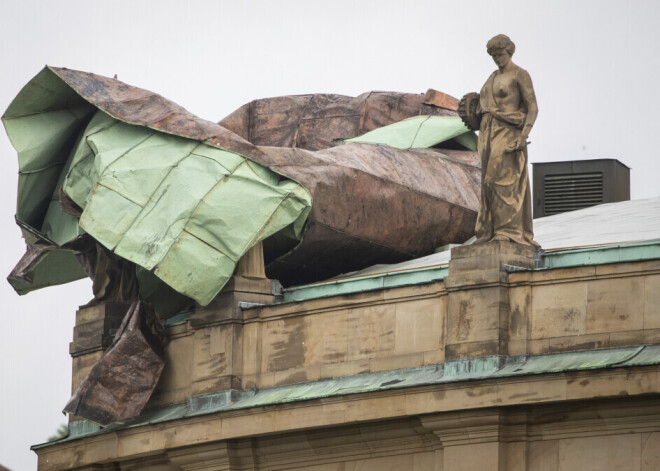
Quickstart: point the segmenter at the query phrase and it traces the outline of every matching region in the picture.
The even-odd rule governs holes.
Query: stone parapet
[[[167,328],[170,337],[164,373],[150,404],[159,405],[183,402],[193,396],[226,390],[262,388],[367,373],[438,364],[449,360],[497,355],[523,355],[660,343],[660,260],[544,270],[506,272],[507,259],[491,263],[492,270],[466,270],[482,278],[476,283],[459,284],[456,280],[466,273],[451,271],[446,279],[428,283],[294,302],[267,304],[277,300],[270,280],[236,276],[211,305],[196,310],[188,319]],[[72,347],[74,358],[74,390],[96,361],[110,338],[111,328],[106,333],[83,336],[90,323],[112,327],[120,315],[112,316],[113,307],[81,308]],[[464,265],[475,262],[468,257],[456,257]],[[90,338],[97,338],[96,347],[91,347]],[[492,278],[482,276],[490,271]]]
[[[239,299],[257,302],[256,297],[273,295],[233,291],[233,302],[220,301],[193,314],[187,322],[169,328],[171,340],[165,371],[153,399],[159,405],[184,401],[192,396],[228,389],[263,388],[358,374],[437,364],[450,360],[497,355],[522,355],[660,343],[660,322],[657,295],[660,290],[660,262],[636,262],[605,266],[514,272],[497,270],[497,278],[489,284],[481,283],[463,287],[453,284],[452,273],[443,281],[297,302],[266,305],[239,305]]]

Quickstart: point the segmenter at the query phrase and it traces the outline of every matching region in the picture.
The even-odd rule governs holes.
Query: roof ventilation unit
[[[535,218],[581,209],[599,204],[628,200],[630,199],[630,168],[615,159],[596,159],[590,160],[538,163],[533,163],[533,214]]]

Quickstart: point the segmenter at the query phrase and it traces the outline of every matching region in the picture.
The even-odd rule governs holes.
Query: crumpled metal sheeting
[[[153,92],[126,84],[118,80],[91,73],[55,67],[46,68],[59,77],[86,101],[115,118],[124,122],[143,126],[176,135],[210,143],[215,146],[226,148],[253,157],[258,156],[260,152],[257,147],[251,144],[236,134],[215,123],[199,118],[179,105]]]
[[[224,119],[220,123],[263,149],[262,163],[301,182],[313,195],[314,203],[303,242],[288,254],[283,248],[294,248],[275,237],[264,243],[268,275],[287,285],[314,282],[377,263],[394,263],[432,252],[437,247],[450,242],[463,242],[472,235],[477,212],[480,183],[480,163],[472,151],[421,149],[398,150],[392,147],[352,144],[334,147],[338,140],[349,138],[389,125],[397,126],[401,120],[424,113],[440,115],[457,120],[457,125],[449,124],[451,130],[442,132],[444,141],[467,131],[452,109],[457,100],[430,89],[427,95],[390,92],[369,92],[356,97],[325,94],[277,97],[258,100],[246,104]],[[435,145],[437,140],[425,139],[423,145]],[[432,105],[440,99],[448,108]]]
[[[39,288],[61,284],[84,278],[86,274],[77,259],[73,250],[62,249],[51,243],[32,231],[24,223],[19,223],[26,245],[26,251],[7,278],[9,282],[18,294],[22,295]]]
[[[85,418],[102,426],[130,421],[139,415],[153,392],[164,368],[164,348],[168,341],[163,327],[154,311],[137,300],[132,304],[115,336],[113,343],[103,355],[77,389],[64,409],[65,412]]]
[[[275,97],[255,100],[243,106],[220,121],[219,124],[236,133],[252,143],[261,146],[294,147],[310,150],[319,150],[333,146],[336,141],[355,137],[377,128],[420,114],[420,110],[424,103],[425,96],[421,94],[371,91],[355,97],[333,94],[315,94]],[[440,110],[444,114],[455,114],[448,110]]]
[[[257,147],[222,126],[195,117],[179,106],[155,94],[129,86],[116,80],[87,73],[47,67],[26,88],[34,88],[38,100],[15,100],[3,117],[8,130],[12,122],[27,118],[23,113],[37,113],[40,99],[51,100],[54,112],[59,106],[69,110],[86,106],[77,125],[87,124],[95,107],[118,120],[165,133],[204,141],[248,157],[302,183],[312,193],[315,208],[309,218],[310,231],[300,247],[292,252],[288,261],[286,254],[297,245],[303,219],[299,219],[265,241],[266,257],[290,269],[271,272],[271,276],[291,277],[301,264],[319,267],[313,278],[305,279],[299,271],[295,283],[324,278],[379,262],[395,262],[411,256],[423,255],[448,242],[460,242],[469,237],[476,212],[479,183],[477,167],[466,163],[474,156],[473,152],[446,151],[451,157],[425,149],[407,151],[375,146],[346,145],[313,153],[279,147]],[[306,103],[295,97],[284,97],[280,101],[292,101],[291,109],[307,108],[304,115],[314,122],[328,120],[340,127],[347,116],[352,120],[354,111],[362,117],[358,132],[382,125],[434,107],[424,103],[424,95],[373,92],[358,100],[327,95],[308,98]],[[91,210],[81,217],[81,225],[110,248],[121,247],[121,241],[113,231],[126,225],[131,205],[104,189],[92,203],[109,203],[121,201],[124,211],[117,211],[118,218],[96,221]],[[69,192],[79,194],[73,201],[85,207],[92,184],[85,184],[87,189],[76,188],[71,179],[65,184]],[[58,184],[50,178],[40,206],[50,206],[49,212],[59,210],[51,201]],[[297,128],[299,121],[293,113],[282,118],[283,125]],[[277,114],[284,108],[269,99],[271,114]],[[172,267],[172,271],[187,276],[186,267]],[[166,141],[168,136],[157,132],[151,139]],[[116,179],[109,186],[117,190],[123,183]],[[42,229],[40,219],[31,225],[38,231]],[[437,113],[456,113],[438,107]],[[142,266],[142,262],[131,255],[129,259]],[[154,241],[146,241],[145,247],[151,247]],[[328,270],[318,264],[329,263]]]
[[[268,166],[299,181],[312,193],[314,200],[303,242],[291,252],[276,259],[271,254],[269,240],[265,244],[267,274],[288,285],[321,280],[377,263],[394,263],[433,252],[436,247],[452,242],[462,242],[472,236],[478,206],[479,170],[471,161],[448,158],[438,151],[430,149],[403,150],[365,144],[348,144],[312,153],[302,149],[264,148]]]
[[[272,171],[236,153],[225,151],[194,140],[182,138],[119,122],[102,112],[97,112],[84,132],[84,138],[73,152],[69,173],[64,181],[63,191],[83,209],[79,224],[88,234],[117,255],[148,270],[181,293],[205,305],[211,301],[232,275],[237,262],[252,245],[289,226],[293,226],[293,239],[300,240],[304,223],[311,204],[309,194],[296,182],[282,178]]]
[[[261,153],[258,148],[232,132],[215,123],[197,117],[180,106],[152,92],[128,85],[120,81],[91,73],[47,66],[25,86],[3,114],[2,118],[13,145],[19,153],[19,169],[30,191],[21,192],[21,183],[19,178],[19,219],[35,226],[35,218],[40,223],[45,211],[42,199],[51,197],[52,189],[41,181],[33,183],[38,172],[50,175],[51,187],[56,184],[68,152],[62,151],[72,145],[71,139],[75,139],[78,130],[98,108],[114,118],[127,123],[143,126],[163,132],[210,143],[215,146],[227,148],[251,157],[258,157]],[[15,129],[24,131],[28,125],[32,127],[52,127],[53,131],[46,134],[11,132]],[[23,197],[38,203],[33,205],[21,201]],[[43,193],[38,199],[34,194],[35,190]]]
[[[420,94],[376,91],[368,92],[355,97],[333,94],[316,94],[275,97],[255,100],[243,106],[218,123],[258,146],[294,147],[312,150],[319,150],[333,146],[336,142],[355,137],[376,129],[417,115],[456,116],[457,99],[431,89],[424,95]]]
[[[211,301],[231,276],[238,259],[253,245],[279,231],[295,243],[299,242],[311,202],[310,195],[298,184],[249,159],[245,154],[262,155],[257,148],[221,126],[195,117],[179,106],[153,93],[131,87],[115,80],[82,72],[46,68],[29,83],[12,103],[3,117],[8,132],[18,151],[21,170],[17,219],[49,245],[48,255],[60,251],[68,266],[76,263],[73,251],[60,250],[82,234],[81,228],[112,252],[154,273],[174,289],[204,305]],[[9,277],[24,292],[30,291],[31,279],[51,278],[32,288],[79,279],[82,271],[66,270],[66,277],[44,272],[43,265],[34,262],[45,258],[46,254],[33,255]],[[58,195],[60,190],[84,211],[79,217],[63,212]],[[230,147],[229,151],[218,148],[221,143]]]
[[[474,184],[479,180],[480,166],[476,166],[467,160],[450,159],[445,156],[444,150],[430,149],[402,149],[364,144],[350,144],[316,152],[315,155],[328,165],[344,168],[370,174],[379,179],[399,186],[403,189],[426,194],[432,198],[470,210],[477,210],[479,190]],[[471,156],[472,152],[467,151],[462,153]]]
[[[294,263],[298,256],[302,264],[337,273],[370,263],[370,257],[390,260],[432,250],[446,238],[466,238],[474,223],[478,168],[436,154],[371,146],[347,145],[314,153],[299,150],[296,166],[291,159],[296,150],[270,147],[258,148],[222,126],[200,119],[158,95],[102,76],[48,67],[26,86],[2,117],[22,162],[17,219],[54,251],[80,239],[81,229],[115,254],[150,271],[177,290],[204,305],[211,301],[233,272],[236,261],[255,243],[272,236],[279,243],[273,257],[290,250],[300,240],[311,204],[310,192],[317,198],[307,247],[292,251],[288,272],[313,276],[320,273],[305,273]],[[146,404],[163,369],[163,338],[157,315],[134,303],[114,341],[66,407],[67,411],[104,425],[133,419]],[[332,106],[317,106],[311,125],[315,130],[326,117],[337,128],[352,128],[356,117],[335,113],[345,100],[337,99]],[[133,273],[116,291],[102,283],[103,293],[136,296]],[[82,210],[79,218],[64,211],[59,198],[60,191]],[[371,127],[369,113],[360,115],[359,126]],[[36,259],[29,258],[23,268],[34,268]],[[385,106],[379,110],[394,119]],[[363,110],[373,105],[365,98]],[[119,269],[120,280],[128,271]],[[285,170],[278,176],[273,170]]]

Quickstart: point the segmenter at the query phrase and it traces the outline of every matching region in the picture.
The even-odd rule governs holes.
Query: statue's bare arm
[[[516,75],[518,86],[520,92],[521,104],[527,111],[525,120],[523,124],[520,138],[511,144],[507,150],[512,151],[524,149],[528,143],[527,140],[538,114],[538,108],[531,78],[528,72],[523,69],[519,69]]]
[[[518,76],[518,83],[521,95],[522,102],[527,110],[526,118],[522,128],[521,140],[526,141],[538,115],[538,108],[534,90],[530,75],[526,70],[520,69]]]

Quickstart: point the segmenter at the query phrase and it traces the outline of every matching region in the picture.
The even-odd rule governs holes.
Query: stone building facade
[[[545,471],[601,469],[648,471],[660,468],[660,243],[656,240],[548,252],[541,258],[524,248],[503,242],[455,249],[450,263],[345,278],[274,292],[270,280],[238,275],[211,305],[170,319],[166,370],[144,413],[133,423],[103,429],[73,417],[68,438],[33,447],[39,458],[39,470],[221,470],[382,471],[386,470],[455,471],[470,470]],[[121,306],[103,305],[79,310],[72,349],[74,390],[108,343],[109,327]]]

